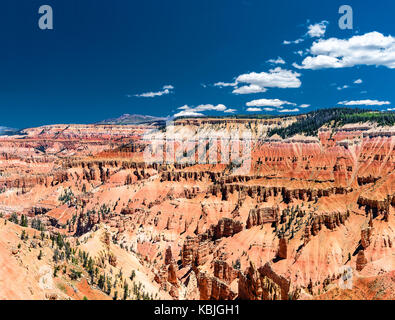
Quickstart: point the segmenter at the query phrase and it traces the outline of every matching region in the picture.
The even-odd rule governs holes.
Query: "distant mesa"
[[[19,130],[20,129],[11,128],[3,126],[0,126],[0,136],[7,135],[15,135]]]
[[[95,124],[100,124],[121,125],[130,125],[145,124],[149,124],[165,122],[168,119],[163,117],[158,117],[146,115],[128,114],[123,114],[123,115],[117,118],[113,118],[104,120],[97,123]]]

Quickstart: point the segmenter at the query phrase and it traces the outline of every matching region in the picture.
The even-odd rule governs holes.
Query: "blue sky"
[[[228,114],[267,113],[278,114],[303,112],[338,105],[356,105],[382,110],[393,109],[395,100],[394,82],[395,68],[395,29],[394,22],[395,2],[391,0],[363,1],[269,1],[247,0],[154,1],[48,0],[4,0],[1,7],[0,28],[0,104],[2,111],[0,126],[21,128],[56,123],[89,123],[130,113],[164,116],[178,114]],[[39,30],[38,25],[38,9],[43,3],[53,7],[54,30]],[[353,13],[353,30],[340,30],[338,8],[344,4],[352,5]]]

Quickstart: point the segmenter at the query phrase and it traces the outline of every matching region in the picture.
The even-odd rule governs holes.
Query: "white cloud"
[[[179,107],[178,110],[182,110],[174,115],[174,117],[178,117],[183,116],[187,117],[188,116],[204,116],[204,114],[200,112],[209,111],[218,111],[228,113],[232,113],[238,110],[234,109],[227,109],[226,105],[220,104],[216,105],[208,104],[202,104],[204,105],[199,105],[195,107],[190,106],[186,105]]]
[[[311,106],[310,104],[303,104],[298,107],[302,108],[307,108]]]
[[[236,88],[231,92],[233,93],[238,94],[242,94],[259,93],[266,92],[267,90],[267,89],[255,84],[251,84],[251,85],[239,87],[240,88]]]
[[[267,108],[269,107],[262,109],[269,112],[271,111],[274,111],[276,109],[272,108]]]
[[[192,108],[187,105],[184,105],[184,106],[177,108],[180,110],[188,110]]]
[[[172,93],[172,91],[170,91],[174,89],[175,88],[171,85],[166,85],[162,87],[163,90],[155,92],[149,92],[140,94],[136,94],[133,96],[140,97],[145,97],[152,98],[158,96],[166,95]],[[130,97],[130,95],[126,95],[129,97]]]
[[[297,44],[302,43],[305,39],[308,36],[312,38],[316,37],[319,38],[323,37],[325,35],[327,26],[330,25],[328,21],[325,20],[315,24],[311,24],[308,26],[308,30],[306,34],[302,37],[293,41],[284,40],[283,43],[284,45]],[[302,55],[304,51],[298,51],[297,54]]]
[[[223,87],[227,87],[231,86],[233,87],[237,85],[237,82],[230,83],[222,82],[218,82],[214,84],[214,86]]]
[[[250,108],[245,109],[249,112],[261,112],[262,110],[263,109],[259,108],[252,107]]]
[[[259,99],[257,100],[253,100],[249,102],[246,103],[246,106],[251,107],[273,107],[282,108],[284,104],[285,105],[297,105],[295,104],[287,101],[283,101],[278,99]]]
[[[320,56],[312,57],[307,57],[303,60],[302,65],[299,65],[295,63],[291,64],[296,68],[301,69],[312,69],[335,68],[341,68],[342,66],[341,64],[337,58],[323,55],[318,55]]]
[[[284,45],[294,44],[298,44],[304,41],[304,40],[303,38],[299,38],[299,39],[293,41],[289,41],[285,40],[283,42]]]
[[[337,103],[339,104],[349,106],[365,105],[370,106],[375,106],[388,105],[391,103],[388,101],[382,101],[366,99],[366,100],[348,101],[342,101]]]
[[[279,110],[279,112],[286,113],[297,112],[300,110],[297,108],[293,108],[295,109],[283,109]]]
[[[277,67],[268,71],[270,72],[263,72],[259,73],[253,72],[239,75],[233,83],[218,82],[214,84],[214,86],[225,87],[230,86],[234,86],[233,94],[242,94],[259,93],[266,92],[268,87],[275,88],[298,88],[301,86],[301,82],[299,78],[301,74],[290,70],[282,69],[281,67]],[[241,84],[247,84],[245,85],[238,86]]]
[[[216,105],[208,104],[203,104],[205,105],[200,105],[192,109],[199,112],[204,111],[225,111],[227,109],[225,105],[221,104]]]
[[[348,85],[342,85],[344,86],[339,86],[338,85],[337,90],[341,90],[346,89],[351,87]],[[355,80],[353,83],[356,84],[361,84],[363,81],[360,79]]]
[[[294,67],[301,69],[345,68],[359,65],[366,65],[385,66],[392,69],[395,68],[395,38],[391,36],[385,36],[378,32],[371,32],[363,35],[359,35],[346,39],[331,38],[326,40],[321,39],[313,43],[309,51],[312,56],[308,56],[302,61],[302,65],[293,64]]]
[[[184,110],[179,112],[175,114],[174,113],[174,117],[191,117],[200,116],[204,116],[204,114],[192,111]]]
[[[233,113],[237,111],[237,109],[228,109],[223,112],[225,113]]]
[[[280,57],[276,58],[278,59],[269,59],[267,62],[274,64],[285,64],[285,61]]]
[[[311,25],[308,26],[308,29],[307,34],[311,37],[317,37],[319,38],[325,35],[327,24],[328,26],[329,22],[324,20],[322,22]]]
[[[387,108],[387,111],[395,111],[395,108]]]
[[[254,85],[259,87],[263,90],[270,87],[273,88],[298,88],[301,86],[301,82],[299,78],[302,75],[299,73],[277,67],[277,68],[269,70],[269,72],[263,72],[259,73],[253,72],[246,74],[239,75],[236,79],[236,83],[246,83],[250,85]]]

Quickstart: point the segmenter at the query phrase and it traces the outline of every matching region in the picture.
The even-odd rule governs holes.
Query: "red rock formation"
[[[214,276],[220,280],[228,284],[232,283],[238,276],[239,272],[236,270],[226,262],[222,260],[218,259],[214,261]]]
[[[290,288],[290,279],[305,292],[318,293],[318,288],[335,286],[336,274],[348,255],[361,245],[355,266],[374,277],[391,270],[394,222],[392,218],[395,208],[393,135],[388,131],[362,125],[334,128],[321,128],[317,138],[299,136],[286,139],[265,136],[268,126],[285,126],[296,120],[292,117],[274,119],[232,119],[226,122],[222,119],[181,119],[175,129],[205,130],[213,133],[219,124],[242,132],[247,124],[262,137],[253,142],[251,171],[230,173],[234,168],[225,164],[145,163],[142,153],[147,143],[140,136],[152,127],[61,125],[27,129],[24,137],[0,137],[0,212],[8,219],[14,212],[28,216],[30,226],[32,218],[42,219],[48,233],[61,234],[72,243],[80,241],[83,249],[94,255],[97,248],[86,243],[103,224],[109,232],[104,240],[105,251],[114,253],[114,257],[104,256],[104,264],[112,263],[117,268],[131,256],[148,267],[142,269],[150,281],[155,276],[151,289],[162,287],[160,295],[166,298],[232,299],[238,296],[243,299],[285,299],[298,297]],[[69,187],[77,199],[71,204],[62,206],[59,200],[60,193]],[[251,260],[258,268],[250,266],[244,273],[235,268],[243,267]],[[108,213],[98,215],[102,203],[110,209]],[[181,268],[175,262],[180,247]],[[367,214],[370,218],[369,225],[361,227]],[[239,262],[233,268],[230,261]],[[18,258],[24,257],[16,250]]]
[[[241,231],[243,227],[241,222],[228,218],[222,218],[222,219],[218,221],[218,223],[213,229],[213,240],[219,239],[223,237],[230,237],[237,233]]]
[[[239,298],[245,300],[287,300],[290,287],[290,281],[274,272],[271,267],[270,263],[268,263],[258,269],[257,270],[252,262],[245,273],[241,275],[239,282]]]
[[[181,254],[182,259],[182,263],[183,267],[190,266],[194,263],[197,249],[198,247],[198,239],[194,237],[188,236],[187,237],[183,245],[182,253]]]
[[[232,300],[236,297],[237,293],[232,291],[229,285],[219,280],[218,278],[207,275],[207,273],[200,273],[198,276],[198,286],[200,293],[200,300]]]
[[[367,260],[364,253],[364,250],[360,250],[358,253],[356,263],[356,270],[359,271],[363,270],[363,269],[367,264]]]
[[[178,281],[176,272],[178,268],[177,267],[175,263],[174,262],[170,264],[168,268],[168,274],[167,281],[173,285],[177,287],[178,285]]]
[[[168,265],[173,262],[173,257],[171,248],[170,246],[168,247],[167,248],[165,252],[165,265]]]
[[[278,206],[273,208],[271,207],[262,208],[256,209],[252,209],[250,210],[246,224],[246,228],[248,229],[252,227],[253,226],[261,225],[267,223],[277,223],[279,214],[279,210]]]
[[[277,257],[281,259],[287,259],[287,240],[284,238],[280,238],[279,241],[279,247],[277,253]]]
[[[372,227],[367,227],[361,230],[361,244],[364,249],[365,249],[370,246],[370,241],[372,233]]]

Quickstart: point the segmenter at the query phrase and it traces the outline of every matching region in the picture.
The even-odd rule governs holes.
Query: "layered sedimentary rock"
[[[244,275],[241,275],[239,283],[239,299],[256,300],[283,300],[288,299],[288,295],[290,287],[290,281],[274,272],[271,267],[270,263],[268,263],[258,269],[251,263]]]
[[[200,293],[200,300],[233,300],[237,296],[236,292],[232,291],[229,285],[215,277],[207,275],[206,273],[200,273],[198,277],[198,286]]]
[[[269,207],[265,208],[261,208],[255,209],[255,208],[250,210],[246,224],[246,228],[248,229],[252,227],[253,226],[261,225],[267,223],[273,223],[277,222],[279,214],[279,208],[277,207],[273,208]]]
[[[46,264],[53,263],[54,250],[50,241],[69,242],[76,254],[75,260],[90,264],[82,250],[93,259],[103,274],[113,268],[112,285],[117,277],[117,289],[106,293],[107,283],[100,292],[109,298],[121,293],[125,280],[139,298],[152,298],[137,283],[142,282],[159,298],[188,299],[278,299],[315,298],[339,288],[339,280],[347,267],[356,270],[355,277],[384,277],[394,269],[393,251],[395,194],[395,155],[392,131],[361,124],[350,126],[320,128],[317,137],[297,136],[284,139],[276,135],[268,138],[267,131],[296,122],[296,117],[270,119],[228,119],[180,119],[174,123],[175,134],[194,142],[202,131],[212,136],[252,131],[251,166],[245,171],[233,163],[148,162],[144,155],[147,145],[163,136],[163,129],[151,126],[61,125],[27,129],[24,136],[0,137],[0,214],[8,220],[7,225],[1,223],[0,231],[5,233],[10,223],[13,233],[3,234],[13,239],[17,228],[27,224],[37,230],[36,241],[40,236],[39,230],[45,230],[49,238],[45,247],[45,240],[19,249],[0,240],[0,255],[16,257],[33,254],[36,261],[41,248]],[[100,277],[95,278],[90,269],[81,276],[94,288],[98,288]],[[61,296],[61,292],[36,289],[45,297]],[[39,276],[35,274],[28,279],[33,283]],[[22,231],[18,229],[19,243]]]

